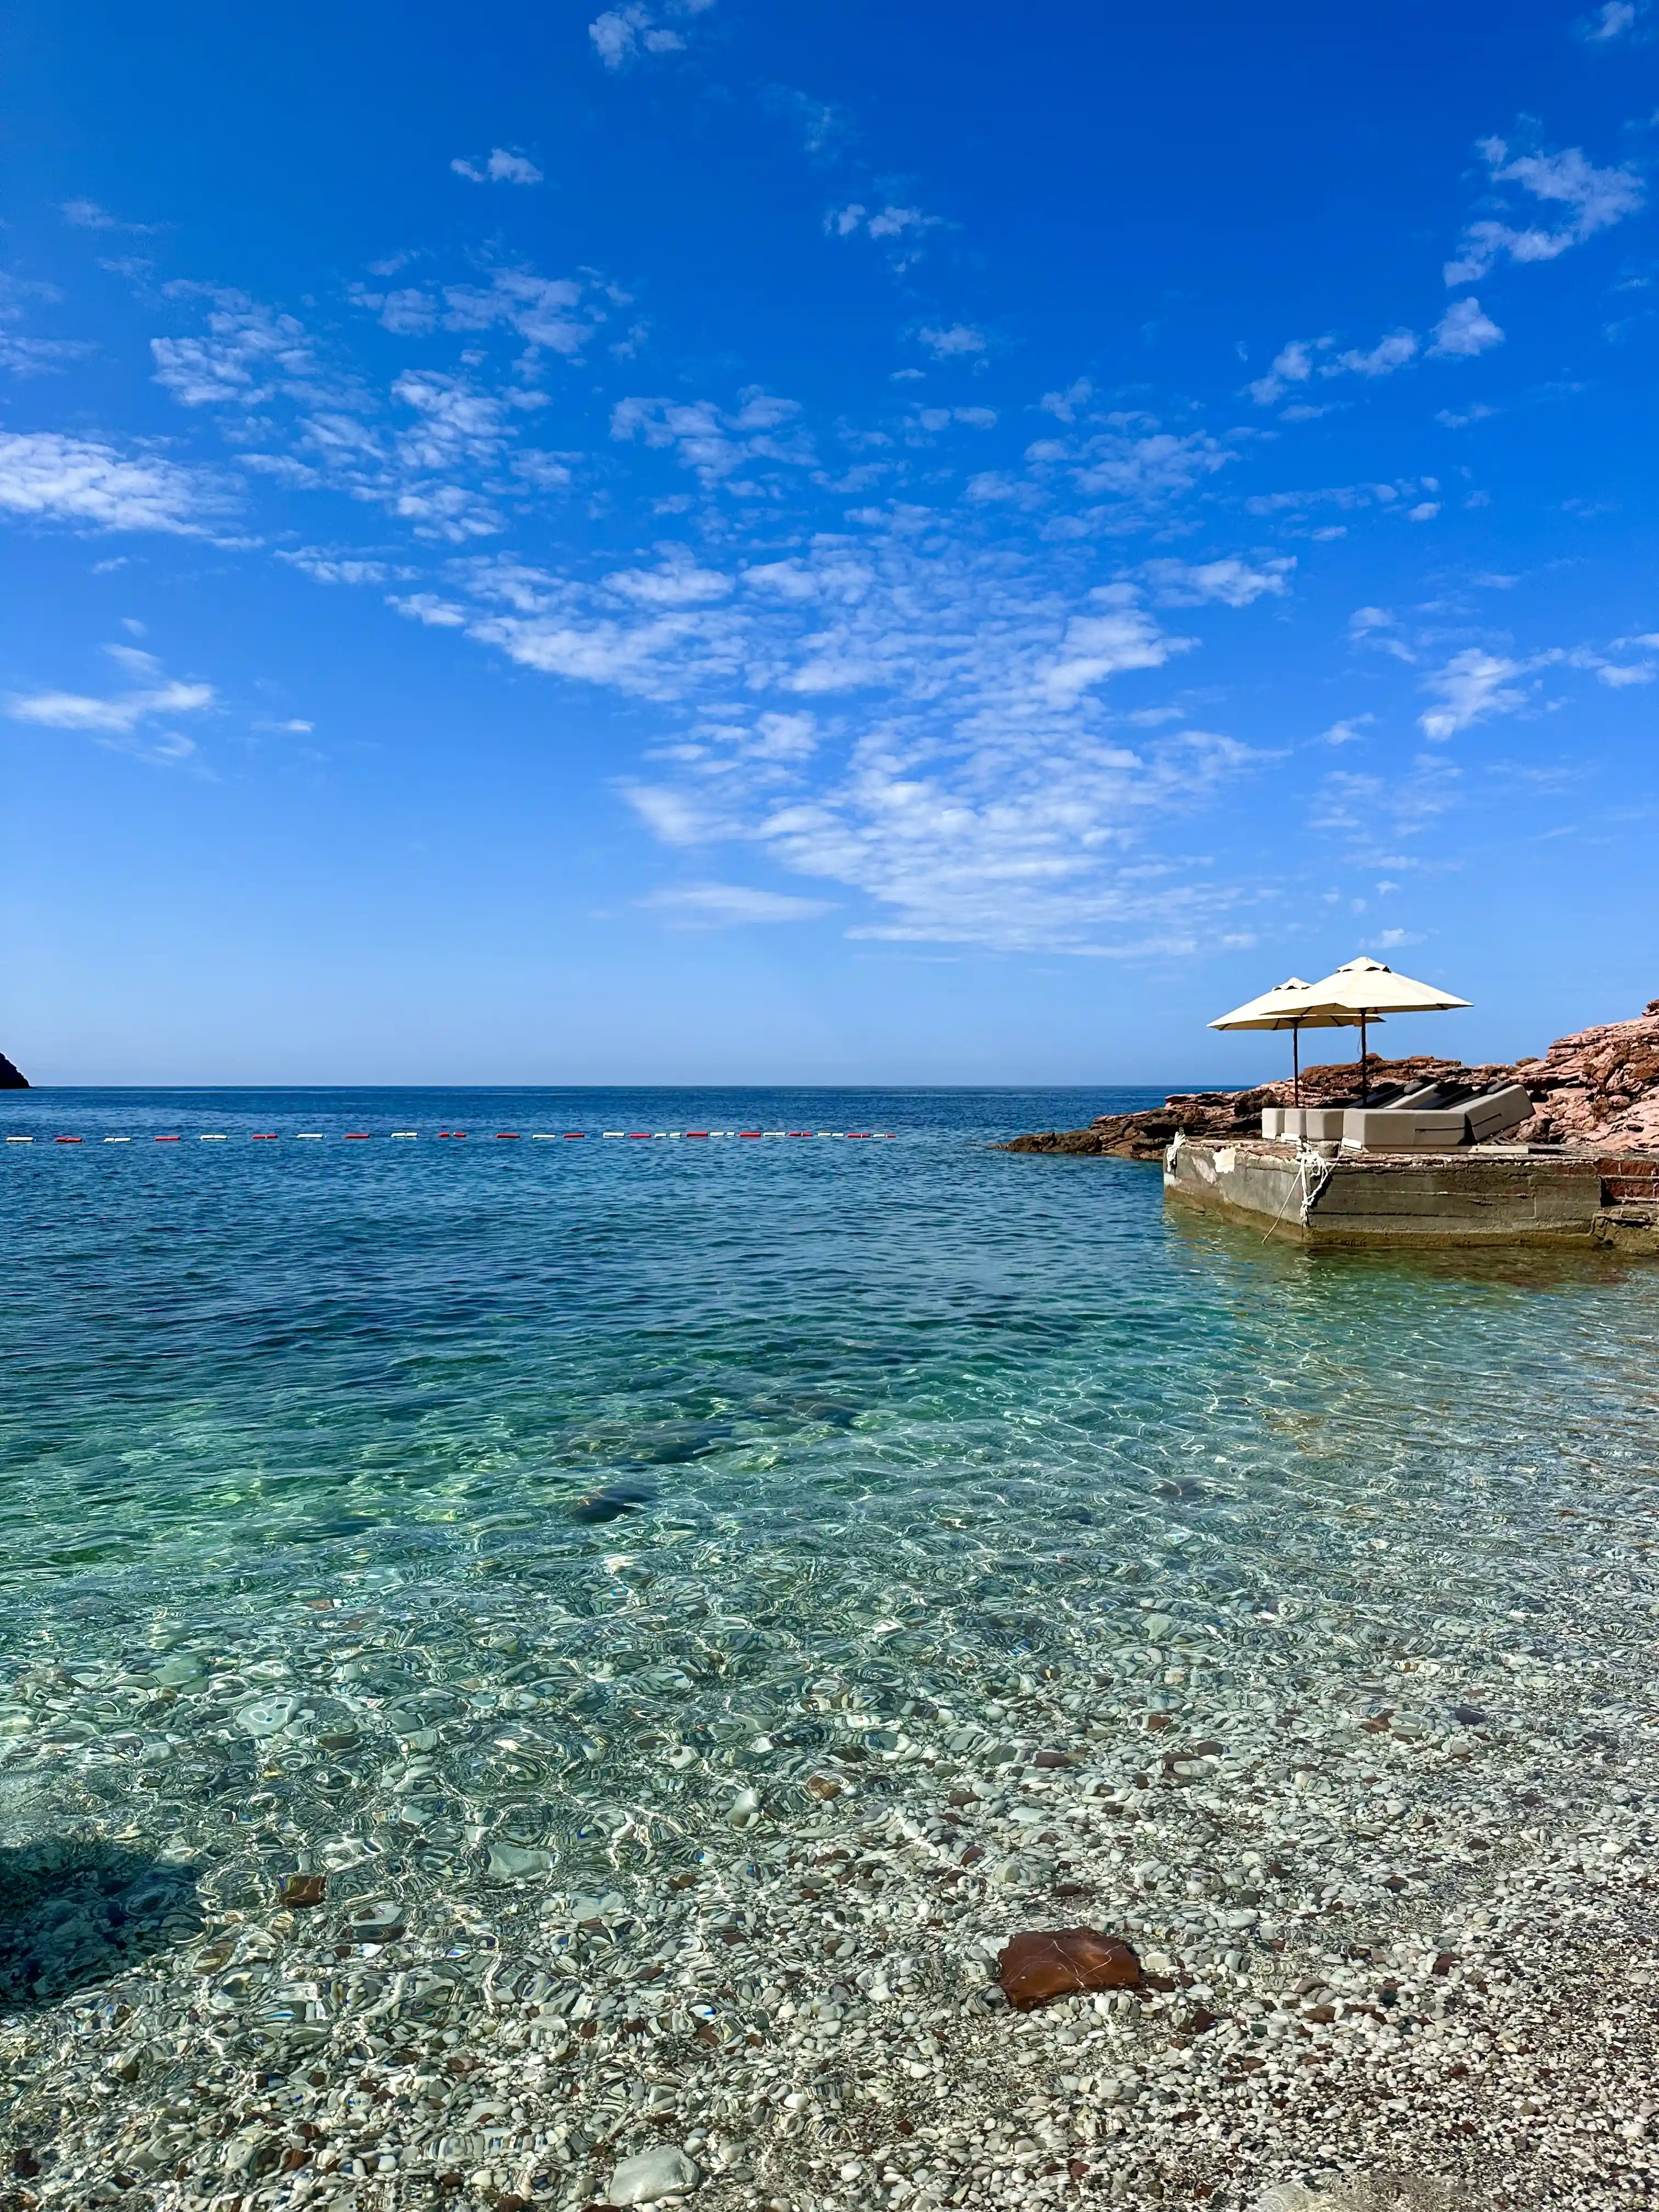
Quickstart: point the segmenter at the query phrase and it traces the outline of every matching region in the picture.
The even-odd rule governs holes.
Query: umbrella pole
[[[1299,1023],[1292,1023],[1293,1054],[1293,1103],[1298,1109],[1300,1103],[1299,1083]]]
[[[1365,1012],[1362,1011],[1360,1016],[1361,1045],[1361,1099],[1362,1106],[1368,1102],[1367,1023]]]

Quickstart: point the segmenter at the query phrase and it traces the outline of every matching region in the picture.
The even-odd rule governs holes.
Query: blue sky
[[[9,175],[0,237],[2,1046],[39,1081],[1182,1081],[1278,1073],[1279,1042],[1207,1036],[1206,1018],[1273,982],[1367,951],[1462,992],[1474,1012],[1391,1028],[1389,1043],[1498,1055],[1653,996],[1659,587],[1652,556],[1659,6],[1189,4],[1176,9],[715,0],[454,9],[343,0],[271,11],[19,3],[3,30]]]

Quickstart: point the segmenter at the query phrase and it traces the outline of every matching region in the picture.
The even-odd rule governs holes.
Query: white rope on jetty
[[[1299,1140],[1298,1158],[1298,1182],[1301,1189],[1300,1216],[1302,1224],[1305,1229],[1312,1209],[1334,1172],[1335,1161],[1317,1152],[1304,1140]]]
[[[1298,1135],[1296,1175],[1262,1243],[1267,1243],[1283,1219],[1293,1195],[1299,1195],[1299,1218],[1301,1226],[1305,1230],[1313,1208],[1334,1171],[1334,1161],[1323,1157]]]

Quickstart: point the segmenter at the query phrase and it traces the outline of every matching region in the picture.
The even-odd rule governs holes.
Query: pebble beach
[[[559,1484],[533,1489],[550,1447],[525,1410],[531,1356],[497,1316],[472,1314],[461,1349],[507,1343],[509,1389],[473,1415],[446,1381],[424,1408],[363,1405],[363,1370],[298,1373],[227,1449],[197,1374],[122,1412],[130,1452],[209,1452],[218,1510],[173,1527],[92,1484],[108,1408],[40,1431],[60,1510],[50,1546],[13,1516],[11,1621],[0,1684],[0,2205],[560,2208],[684,2200],[720,2212],[1090,2203],[1315,2208],[1629,2205],[1654,2193],[1654,2021],[1659,1977],[1651,1486],[1659,1409],[1639,1353],[1655,1306],[1642,1272],[1515,1261],[1473,1273],[1264,1254],[1230,1232],[1167,1228],[1153,1179],[1123,1164],[996,1162],[996,1189],[921,1262],[890,1240],[935,1206],[940,1148],[898,1144],[871,1211],[813,1245],[821,1306],[769,1262],[800,1318],[781,1338],[738,1299],[721,1329],[751,1337],[712,1413],[708,1350],[664,1352],[647,1301],[629,1342],[586,1361],[580,1406],[550,1366],[531,1379],[567,1409]],[[1083,1928],[1131,1947],[1136,1984],[1011,2004],[998,1960],[1022,1932]],[[679,1168],[610,1253],[636,1289],[662,1267],[666,1229],[696,1206],[739,1246],[780,1195],[715,1185]],[[469,1480],[388,1514],[372,1447],[386,1422]],[[255,1498],[252,1444],[363,1466],[351,1497]],[[920,1325],[909,1334],[847,1310],[859,1264],[870,1293],[907,1273]],[[236,1266],[246,1231],[234,1193],[200,1177],[188,1200]],[[560,1200],[578,1240],[611,1201],[592,1184]],[[310,1192],[320,1232],[347,1202],[330,1166]],[[71,1473],[83,1504],[81,1558],[61,1534]],[[560,1301],[520,1280],[518,1308],[545,1317]],[[846,1217],[845,1186],[793,1191]],[[1079,1174],[1108,1194],[1079,1228]],[[702,1443],[676,1453],[698,1389]]]

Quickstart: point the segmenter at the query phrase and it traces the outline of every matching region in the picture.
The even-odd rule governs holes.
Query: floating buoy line
[[[591,1138],[630,1141],[831,1139],[851,1141],[895,1141],[899,1133],[866,1130],[687,1129],[657,1131],[615,1130],[542,1132],[501,1131],[491,1133],[494,1141],[576,1141]],[[25,1146],[41,1142],[70,1146],[97,1142],[118,1146],[145,1141],[178,1145],[190,1140],[181,1133],[156,1133],[149,1137],[118,1134],[87,1137],[77,1134],[35,1135],[32,1133],[7,1133],[6,1144]],[[246,1132],[239,1140],[268,1143],[330,1141],[329,1132]],[[404,1129],[384,1132],[342,1131],[336,1140],[347,1142],[419,1141],[422,1131]],[[434,1141],[460,1141],[488,1133],[446,1128],[431,1133]],[[200,1132],[194,1140],[215,1144],[239,1141],[237,1132]]]

